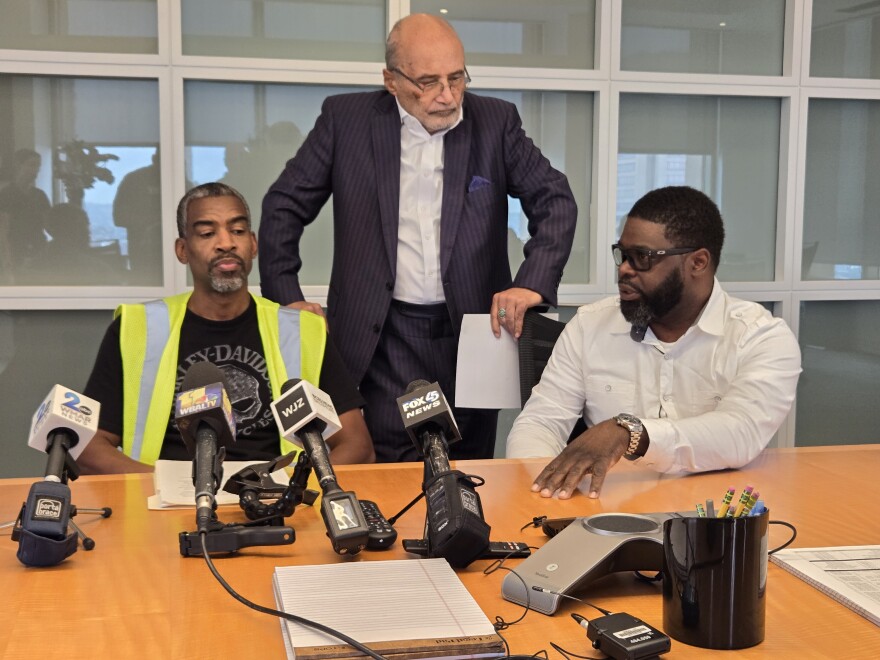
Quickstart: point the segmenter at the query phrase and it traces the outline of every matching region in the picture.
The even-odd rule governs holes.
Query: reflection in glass
[[[483,0],[476,2],[469,0],[411,0],[411,13],[429,13],[443,17],[453,25],[462,40],[469,65],[590,69],[594,68],[595,29],[595,0],[549,0],[541,2],[512,2],[508,0]]]
[[[296,152],[318,117],[323,100],[329,95],[359,91],[364,88],[187,81],[185,85],[185,145],[187,185],[196,185],[210,181],[222,181],[239,190],[248,202],[252,215],[254,230],[258,230],[263,197],[271,184],[278,178],[286,163]],[[329,281],[332,258],[332,202],[328,202],[302,237],[300,251],[306,257],[300,275],[300,282],[305,285],[326,285]]]
[[[880,205],[880,101],[823,99],[810,99],[808,117],[806,168],[804,192],[804,221],[802,253],[802,278],[806,280],[880,279],[880,224],[877,210]]]
[[[14,136],[14,144],[25,145],[13,150],[10,142],[0,146],[0,285],[92,285],[97,286],[162,285],[160,188],[158,174],[158,87],[155,81],[108,79],[58,78],[0,75],[0,108],[7,104],[17,112],[0,112],[0,134]]]
[[[130,53],[145,54],[158,52],[157,25],[157,0],[0,0],[0,48],[7,49],[110,53]]]
[[[620,104],[616,238],[620,233],[625,215],[639,198],[650,190],[669,185],[689,185],[709,195],[720,208],[725,224],[726,236],[718,277],[727,281],[774,281],[775,268],[781,100],[770,98],[621,94]]]
[[[814,0],[812,7],[810,75],[814,77],[829,77],[875,79],[880,78],[880,32],[875,36],[873,27],[880,27],[880,3],[862,0],[838,0],[831,2]]]
[[[638,71],[759,75],[781,75],[783,68],[783,40],[785,25],[785,0],[714,0],[698,2],[683,2],[679,0],[622,0],[621,70]]]
[[[808,301],[801,304],[799,331],[803,371],[798,385],[795,444],[799,446],[838,444],[860,444],[877,442],[876,410],[880,395],[880,344],[877,340],[876,328],[880,325],[880,301],[853,301]]]
[[[386,2],[382,0],[336,0],[332,2],[318,2],[306,0],[182,0],[182,48],[185,55],[345,61],[383,61],[386,32]]]
[[[562,284],[583,284],[589,281],[590,236],[589,213],[591,194],[593,138],[593,95],[589,93],[534,92],[481,90],[480,95],[500,98],[515,104],[519,110],[525,132],[535,143],[555,168],[566,174],[578,206],[578,223],[570,255],[563,274]],[[523,248],[530,235],[528,231],[528,220],[518,200],[508,197],[508,255],[513,276],[524,259]]]

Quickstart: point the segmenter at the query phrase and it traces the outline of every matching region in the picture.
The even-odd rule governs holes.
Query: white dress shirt
[[[662,473],[693,472],[739,467],[753,460],[765,447],[786,417],[794,400],[801,367],[799,346],[789,327],[758,304],[733,298],[724,292],[716,278],[711,296],[697,322],[673,344],[660,342],[649,328],[641,344],[630,337],[631,326],[621,315],[618,297],[609,298],[581,307],[561,335],[541,379],[515,423],[507,440],[507,457],[557,456],[564,448],[575,421],[582,413],[588,427],[625,412],[640,417],[649,436],[648,452],[638,462]]]
[[[400,193],[396,276],[393,299],[416,304],[429,304],[445,301],[440,270],[440,231],[443,188],[444,136],[462,121],[463,113],[460,108],[458,119],[449,129],[430,134],[415,117],[406,112],[398,101],[401,123]]]

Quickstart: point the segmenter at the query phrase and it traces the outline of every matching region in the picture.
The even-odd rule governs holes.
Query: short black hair
[[[188,209],[190,202],[197,199],[230,196],[237,198],[243,205],[247,219],[247,223],[249,228],[251,227],[251,216],[249,206],[243,195],[229,185],[219,182],[211,182],[202,184],[190,189],[179,202],[176,215],[177,219],[178,233],[180,238],[186,238],[186,225]]]
[[[709,251],[715,271],[720,263],[721,253],[724,241],[724,230],[722,217],[716,204],[704,193],[688,186],[670,186],[650,191],[635,203],[627,216],[653,222],[664,226],[666,238],[672,242],[674,247],[685,247],[704,248]]]

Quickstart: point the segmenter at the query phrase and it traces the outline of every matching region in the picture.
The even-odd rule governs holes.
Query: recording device
[[[225,448],[235,441],[235,423],[230,402],[224,386],[225,380],[222,370],[212,363],[207,361],[193,364],[186,373],[175,403],[175,419],[188,452],[193,458],[193,482],[195,491],[197,532],[209,532],[211,522],[215,520],[216,501],[215,496],[222,480],[222,463],[225,456]]]
[[[519,577],[507,574],[502,583],[502,594],[505,599],[524,605],[528,602],[530,608],[551,616],[556,610],[562,597],[578,590],[605,575],[619,571],[661,571],[663,559],[663,521],[682,514],[672,513],[630,514],[625,513],[606,513],[576,519],[548,541],[544,546],[517,567]]]
[[[668,636],[639,619],[627,613],[615,613],[593,619],[588,622],[582,617],[573,613],[572,617],[587,630],[587,636],[592,642],[592,646],[607,656],[616,660],[639,660],[655,657],[668,652],[671,648],[671,642]]]
[[[85,535],[70,519],[77,511],[71,503],[71,493],[67,480],[74,480],[80,475],[76,460],[97,431],[100,403],[60,385],[55,385],[32,417],[28,445],[48,454],[44,480],[33,484],[13,529],[12,540],[19,542],[18,558],[24,564],[30,566],[49,566],[57,564],[77,550],[77,538],[82,537],[85,550],[94,548],[94,541]],[[110,509],[100,509],[93,511],[109,517]],[[75,532],[68,534],[68,525],[74,527]]]
[[[355,493],[341,489],[330,461],[327,447],[324,440],[341,428],[332,400],[327,394],[305,381],[298,379],[291,379],[282,388],[282,396],[277,400],[272,402],[271,407],[281,434],[284,438],[302,447],[316,473],[322,492],[321,512],[334,551],[340,554],[356,554],[367,546],[370,531]]]
[[[424,461],[423,490],[427,505],[425,540],[428,548],[427,557],[443,557],[454,567],[464,567],[483,555],[489,545],[490,526],[485,522],[480,498],[475,489],[478,484],[470,477],[450,467],[448,456],[448,443],[460,440],[460,434],[448,404],[438,384],[418,379],[409,385],[405,394],[397,399],[398,408],[406,430]]]
[[[530,556],[531,551],[528,545],[522,542],[502,541],[491,541],[487,547],[478,558],[481,559],[497,559],[522,558]],[[402,543],[404,550],[409,553],[422,556],[426,556],[428,552],[428,545],[426,540],[405,539]]]

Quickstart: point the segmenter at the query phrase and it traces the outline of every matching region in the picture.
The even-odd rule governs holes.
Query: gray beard
[[[231,293],[240,290],[244,285],[246,281],[241,275],[229,276],[221,276],[211,274],[211,287],[215,292],[222,293]]]

